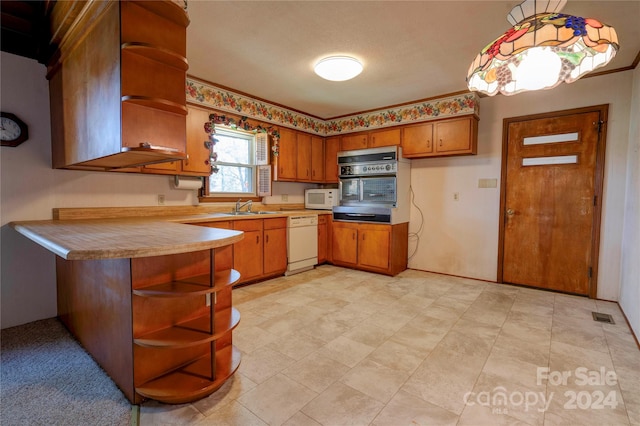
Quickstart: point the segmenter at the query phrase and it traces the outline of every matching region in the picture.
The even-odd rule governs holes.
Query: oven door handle
[[[376,217],[376,215],[375,214],[361,213],[346,213],[345,215],[348,217]]]
[[[341,205],[342,199],[342,195],[343,185],[342,180],[339,180],[339,184],[338,188],[339,194],[339,201]]]

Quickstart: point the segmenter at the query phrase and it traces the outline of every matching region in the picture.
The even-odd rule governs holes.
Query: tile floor
[[[556,425],[575,424],[614,425],[640,424],[640,352],[620,310],[616,303],[409,270],[394,278],[325,265],[308,272],[235,289],[232,296],[243,318],[232,339],[244,355],[238,371],[216,394],[191,404],[165,405],[150,401],[140,407],[140,425],[378,425]],[[592,321],[592,310],[612,314],[615,326]]]

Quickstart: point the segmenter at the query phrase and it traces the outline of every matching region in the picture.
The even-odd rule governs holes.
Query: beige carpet
[[[128,425],[131,421],[131,406],[119,389],[56,318],[52,318],[1,330],[0,371],[0,425]]]

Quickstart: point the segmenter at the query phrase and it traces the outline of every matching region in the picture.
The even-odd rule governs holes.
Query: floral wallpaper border
[[[312,117],[258,100],[240,94],[189,78],[186,80],[186,91],[187,101],[197,103],[220,110],[242,115],[277,125],[326,136],[348,133],[449,117],[459,115],[478,114],[479,110],[478,97],[476,93],[470,93],[373,111],[329,120],[324,120]]]

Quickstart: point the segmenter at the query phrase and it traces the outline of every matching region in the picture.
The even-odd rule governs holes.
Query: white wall
[[[423,212],[425,220],[417,251],[408,264],[412,268],[493,281],[497,280],[497,256],[502,136],[502,125],[505,118],[609,103],[609,118],[606,151],[604,193],[598,280],[598,298],[618,301],[620,277],[623,217],[624,213],[627,160],[629,140],[629,116],[633,71],[627,71],[598,77],[586,78],[571,84],[562,85],[550,91],[531,92],[509,97],[501,96],[480,98],[478,156],[425,159],[412,162],[412,184],[415,194],[415,202]],[[498,188],[478,188],[478,178],[498,178]],[[410,227],[411,232],[419,228],[419,215],[413,206]],[[460,201],[453,201],[453,192],[460,193]]]
[[[48,219],[52,218],[52,208],[63,207],[149,206],[157,205],[157,194],[165,194],[166,205],[193,205],[198,203],[196,190],[175,190],[171,188],[169,176],[163,176],[58,170],[51,169],[50,126],[48,88],[45,66],[33,60],[1,52],[1,111],[14,113],[29,125],[29,140],[17,147],[0,147],[0,201],[1,236],[0,293],[1,313],[0,326],[4,328],[56,316],[55,259],[54,255],[17,233],[6,224],[12,221]]]
[[[599,270],[599,298],[619,300],[636,331],[640,335],[639,231],[638,120],[640,115],[639,74],[637,70],[586,79],[545,92],[481,99],[478,156],[468,157],[416,160],[412,161],[412,184],[417,205],[423,210],[425,222],[417,252],[408,265],[413,268],[489,280],[496,280],[500,171],[503,118],[606,103],[610,103],[605,172],[605,187]],[[56,315],[55,267],[52,254],[18,234],[7,226],[8,221],[50,219],[53,207],[157,206],[157,194],[165,194],[168,205],[197,205],[196,191],[171,190],[168,177],[161,176],[54,170],[50,166],[50,134],[48,90],[44,66],[34,61],[1,52],[1,110],[18,114],[29,126],[30,139],[16,148],[4,147],[0,148],[0,216],[2,228],[0,238],[0,277],[1,327],[5,328]],[[294,194],[290,202],[301,199],[301,187],[277,184],[271,202],[279,203],[281,194]],[[498,178],[498,188],[478,189],[478,178]],[[417,211],[412,207],[411,231],[418,229]],[[453,192],[460,193],[460,201],[453,202]]]
[[[637,67],[633,74],[632,103],[630,111],[630,125],[627,167],[627,176],[626,199],[624,213],[622,248],[621,273],[620,295],[619,302],[636,336],[640,336],[640,67]]]
[[[0,205],[1,234],[0,239],[0,327],[5,328],[57,315],[55,272],[55,256],[10,228],[7,224],[13,221],[52,219],[52,208],[140,206],[157,206],[157,194],[165,194],[165,205],[198,205],[197,191],[193,190],[176,190],[171,187],[171,177],[166,176],[61,170],[51,169],[50,124],[48,85],[45,66],[33,60],[2,52],[1,61],[1,110],[14,113],[29,125],[29,140],[17,147],[1,147],[0,152]],[[264,201],[277,204],[304,203],[304,189],[319,185],[294,183],[274,183],[273,196]],[[287,195],[288,201],[282,201],[282,195]]]

